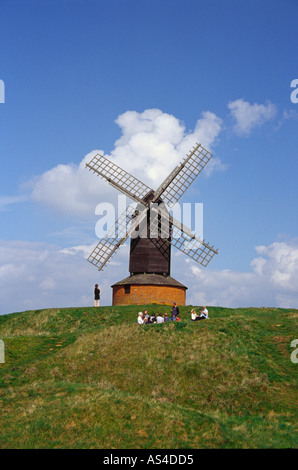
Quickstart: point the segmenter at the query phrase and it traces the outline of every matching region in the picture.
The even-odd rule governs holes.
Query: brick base
[[[115,285],[113,288],[113,305],[137,305],[155,303],[160,304],[171,305],[175,302],[179,305],[184,306],[186,298],[186,288],[169,286],[155,285],[130,285],[130,292],[125,294],[125,286],[128,292],[127,286],[121,285]]]

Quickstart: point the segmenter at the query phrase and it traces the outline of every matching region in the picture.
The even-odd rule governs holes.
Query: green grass
[[[209,307],[210,320],[194,323],[190,322],[190,306],[180,308],[182,321],[168,324],[139,326],[136,322],[138,310],[146,308],[135,306],[120,307],[47,309],[0,316],[0,337],[5,343],[5,363],[0,365],[0,395],[1,417],[0,448],[94,448],[117,449],[258,448],[297,448],[297,365],[291,362],[291,341],[297,337],[297,309],[232,309]],[[166,312],[169,308],[165,306],[147,305],[148,312]]]

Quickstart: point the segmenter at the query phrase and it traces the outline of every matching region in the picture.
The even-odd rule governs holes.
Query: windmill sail
[[[180,222],[175,219],[170,215],[162,211],[161,216],[167,218],[162,222],[165,227],[168,223],[170,226],[171,235],[169,239],[165,232],[165,236],[161,235],[161,237],[165,243],[170,243],[178,249],[199,263],[206,267],[213,257],[218,251],[201,239],[191,232],[191,230]],[[151,227],[156,230],[160,229],[161,223],[157,217],[151,217]],[[157,209],[151,206],[151,212],[160,213]]]
[[[189,155],[184,159],[180,165],[176,167],[155,192],[153,203],[154,202],[160,199],[170,207],[173,207],[175,204],[185,192],[200,173],[212,157],[212,154],[205,149],[199,144],[197,144]]]
[[[108,183],[135,201],[143,203],[147,195],[153,193],[152,189],[132,175],[101,155],[97,153],[86,166],[95,173],[108,181]]]
[[[158,260],[154,266],[154,272],[159,272],[158,270],[162,265],[162,272],[169,274],[170,258],[169,246],[172,245],[204,266],[208,264],[214,255],[218,253],[216,249],[192,233],[190,229],[169,215],[168,208],[172,208],[204,168],[213,155],[200,145],[196,144],[192,151],[170,174],[158,188],[155,192],[148,186],[100,154],[96,154],[86,166],[92,171],[103,178],[110,184],[129,197],[143,206],[139,212],[130,205],[119,218],[106,236],[100,240],[88,258],[89,262],[96,266],[98,270],[102,270],[111,257],[126,240],[131,236],[131,252],[130,257],[133,262],[134,269],[149,268],[154,260],[155,252],[150,245],[154,244],[165,261]],[[146,227],[150,224],[150,230],[155,233],[150,242],[141,239],[145,238],[138,229],[143,221]],[[147,265],[144,265],[146,255],[148,259]],[[165,207],[161,209],[161,201]],[[142,255],[143,259],[136,259]],[[153,207],[158,205],[158,209]]]
[[[188,256],[202,265],[206,267],[213,257],[213,256],[219,252],[204,241],[202,241],[196,237],[190,237],[186,232],[182,231],[181,237],[175,239],[175,228],[173,231],[173,237],[171,241],[171,244]]]
[[[97,267],[99,271],[103,269],[112,256],[125,242],[133,233],[145,218],[147,214],[147,207],[140,214],[136,215],[136,210],[130,205],[121,215],[106,235],[105,237],[100,240],[87,259],[89,262]]]

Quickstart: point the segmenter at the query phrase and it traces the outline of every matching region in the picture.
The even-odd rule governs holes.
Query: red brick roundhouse
[[[179,305],[185,305],[187,287],[174,279],[170,276],[165,276],[158,274],[137,274],[128,277],[112,285],[113,293],[113,305],[149,304],[152,303],[171,305],[174,301]]]

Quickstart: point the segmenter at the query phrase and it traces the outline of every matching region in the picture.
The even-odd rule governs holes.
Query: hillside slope
[[[0,316],[0,337],[5,343],[5,363],[0,365],[0,390],[1,412],[0,448],[161,448],[282,448],[297,447],[297,416],[296,405],[297,365],[291,362],[291,341],[297,337],[297,310],[283,309],[229,309],[209,307],[210,320],[194,323],[190,322],[190,306],[181,308],[182,321],[159,325],[139,326],[136,322],[138,307],[116,307],[49,309]],[[148,311],[167,311],[167,306],[148,306]]]

